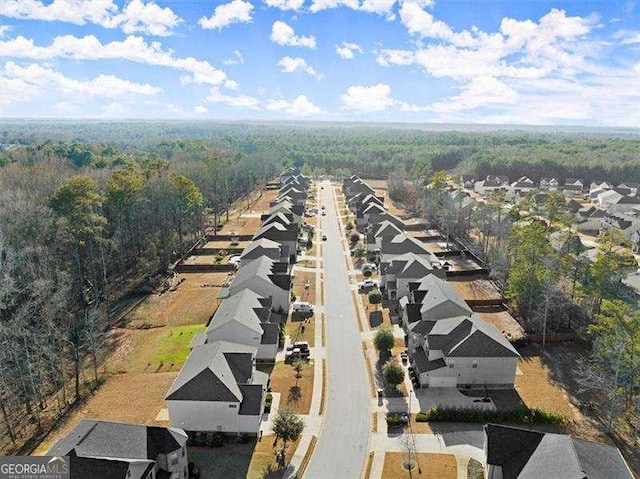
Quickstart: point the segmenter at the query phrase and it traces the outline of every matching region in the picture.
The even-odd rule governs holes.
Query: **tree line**
[[[204,234],[207,218],[215,224],[228,213],[232,203],[257,187],[261,187],[281,169],[278,162],[234,152],[203,150],[191,156],[170,161],[140,149],[124,152],[102,144],[50,142],[33,147],[17,146],[10,149],[0,173],[0,435],[0,451],[16,451],[33,435],[46,431],[51,421],[102,380],[98,374],[105,332],[124,303],[137,296],[151,291],[171,264],[182,256]]]

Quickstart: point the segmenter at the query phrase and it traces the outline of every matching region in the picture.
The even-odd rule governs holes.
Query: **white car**
[[[241,260],[241,254],[233,254],[235,255],[231,255],[228,260],[228,263],[231,264],[236,265],[234,266],[239,267]]]
[[[314,310],[313,305],[307,302],[295,302],[293,303],[292,304],[292,311],[295,312],[309,313],[313,313]]]
[[[358,291],[361,292],[365,292],[378,287],[378,282],[374,280],[368,279],[358,284]]]

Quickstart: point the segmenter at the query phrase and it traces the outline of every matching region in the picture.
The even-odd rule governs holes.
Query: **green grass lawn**
[[[195,334],[206,330],[206,325],[201,324],[197,325],[187,325],[170,328],[171,334],[164,337],[155,351],[151,359],[152,362],[168,364],[173,363],[175,367],[180,367],[187,359],[189,352],[189,345]]]

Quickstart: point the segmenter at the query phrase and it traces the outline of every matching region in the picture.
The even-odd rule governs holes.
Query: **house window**
[[[235,404],[231,404],[230,403],[229,408],[237,408],[237,405]]]
[[[452,362],[449,363],[449,368],[454,368],[455,364]]]
[[[476,368],[478,367],[477,360],[474,360],[472,363],[472,368]]]

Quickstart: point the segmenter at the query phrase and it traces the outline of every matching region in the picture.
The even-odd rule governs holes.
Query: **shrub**
[[[534,408],[534,409],[525,408],[508,411],[490,411],[475,409],[441,408],[435,407],[431,407],[426,412],[417,414],[416,421],[423,422],[435,421],[450,422],[503,422],[521,424],[546,424],[565,425],[568,419],[566,414],[550,412]]]
[[[376,291],[372,291],[374,292],[369,293],[368,298],[370,304],[376,305],[381,303],[382,301],[382,295],[378,292]]]
[[[370,270],[367,270],[363,271],[363,276],[366,277],[370,277],[372,276],[372,272]]]
[[[360,239],[360,235],[357,233],[353,233],[350,237],[350,241],[352,244],[356,244]]]

